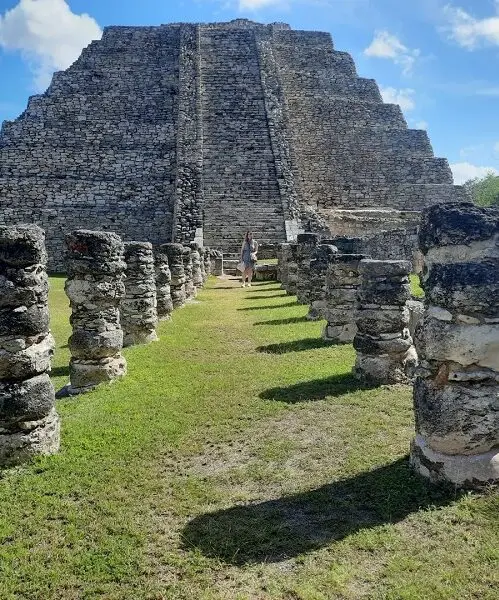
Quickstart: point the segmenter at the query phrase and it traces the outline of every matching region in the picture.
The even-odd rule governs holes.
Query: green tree
[[[490,206],[499,207],[499,176],[498,176],[491,172],[481,178],[477,178],[471,179],[465,182],[464,186],[469,192],[473,200],[477,205],[484,206]]]

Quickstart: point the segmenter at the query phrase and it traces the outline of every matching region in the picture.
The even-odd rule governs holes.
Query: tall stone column
[[[330,243],[321,243],[312,252],[310,263],[310,285],[309,300],[310,304],[307,319],[313,321],[325,318],[326,302],[326,276],[328,267],[333,258],[338,252],[338,248]]]
[[[287,291],[288,281],[288,262],[290,254],[290,247],[289,243],[280,243],[280,249],[278,257],[278,276],[281,283],[280,288]]]
[[[203,251],[203,255],[205,274],[205,282],[211,274],[212,265],[211,264],[210,248],[204,246]]]
[[[310,304],[310,266],[311,256],[319,241],[319,235],[314,233],[304,233],[297,236],[297,249],[296,253],[297,265],[297,275],[296,290],[297,302],[301,304]]]
[[[157,309],[158,319],[161,321],[166,320],[170,320],[173,312],[173,304],[171,294],[171,272],[169,267],[168,256],[167,252],[163,245],[159,245],[154,248],[155,274]]]
[[[211,271],[213,275],[219,277],[224,275],[223,253],[219,250],[210,250],[211,262]]]
[[[146,344],[157,340],[156,328],[158,320],[154,257],[152,244],[145,242],[125,242],[125,261],[126,265],[125,294],[120,307],[120,318],[124,336],[123,346],[128,346],[136,344]]]
[[[192,261],[191,250],[189,246],[183,246],[183,259],[185,279],[184,290],[185,288],[186,301],[193,299],[196,295],[197,291],[193,281],[193,266]]]
[[[48,294],[48,281],[46,270],[45,234],[39,227],[32,225],[0,226],[0,466],[8,466],[20,463],[35,455],[45,455],[58,452],[60,439],[60,427],[59,418],[55,410],[55,392],[49,376],[54,345],[49,329]]]
[[[123,332],[120,322],[119,308],[125,292],[123,278],[125,269],[123,241],[116,234],[108,232],[78,230],[66,236],[68,277],[65,286],[66,293],[69,298],[72,311],[71,320],[73,331],[68,343],[72,357],[70,361],[70,386],[64,390],[69,394],[76,394],[91,390],[100,384],[109,383],[126,374],[126,362],[121,353],[123,345]]]
[[[357,353],[354,371],[358,378],[368,383],[378,385],[385,384],[408,383],[413,375],[417,364],[417,356],[409,330],[409,310],[406,304],[410,297],[409,274],[411,270],[411,263],[407,261],[364,259],[359,264],[359,271],[361,278],[361,284],[358,290],[358,303],[355,317],[357,331],[353,343]]]
[[[181,244],[175,243],[162,244],[161,248],[167,253],[171,276],[171,296],[174,309],[182,307],[186,301],[186,295],[185,286],[186,280],[183,256],[184,248]]]
[[[366,256],[361,254],[340,254],[332,255],[326,274],[326,287],[324,316],[327,321],[323,334],[324,339],[336,343],[349,343],[353,341],[357,330],[355,322],[355,313],[357,302],[357,290],[360,284],[359,263]]]
[[[201,246],[196,242],[191,242],[189,245],[191,254],[192,268],[192,277],[193,283],[196,289],[197,290],[202,288],[204,284],[203,279],[203,274],[201,268]]]
[[[289,243],[289,255],[287,263],[287,286],[286,291],[288,295],[295,295],[297,291],[298,271],[297,257],[298,245],[295,243]]]
[[[411,448],[411,461],[416,470],[433,481],[449,481],[456,485],[472,487],[499,481],[499,209],[483,209],[468,203],[437,204],[424,213],[418,242],[425,258],[422,286],[425,292],[425,312],[416,332],[416,345],[421,361],[414,387],[416,435]]]

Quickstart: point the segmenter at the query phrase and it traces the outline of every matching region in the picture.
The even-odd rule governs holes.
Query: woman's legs
[[[248,286],[251,286],[251,283],[253,275],[253,270],[251,267],[246,270],[248,281]]]
[[[242,286],[245,287],[246,282],[246,278],[248,278],[248,286],[252,285],[251,284],[252,274],[252,269],[250,268],[246,268],[242,274]]]

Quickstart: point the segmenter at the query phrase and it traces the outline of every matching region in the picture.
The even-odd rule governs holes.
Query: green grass
[[[0,596],[2,600],[34,599],[233,600],[414,599],[495,599],[497,595],[498,501],[494,492],[473,495],[432,488],[409,471],[406,456],[413,429],[410,390],[405,387],[359,388],[350,374],[354,354],[351,346],[327,346],[319,342],[322,324],[305,321],[306,308],[292,303],[275,284],[260,284],[241,290],[234,281],[212,280],[197,302],[175,312],[173,322],[160,324],[160,343],[125,350],[130,372],[124,380],[86,395],[58,402],[63,428],[61,453],[2,473],[0,481]],[[69,315],[61,277],[51,279],[52,328],[58,344],[54,362],[54,383],[58,389],[67,382]]]
[[[423,298],[425,294],[420,284],[420,279],[418,275],[414,274],[410,274],[410,280],[411,292],[412,296],[416,297],[417,298]]]

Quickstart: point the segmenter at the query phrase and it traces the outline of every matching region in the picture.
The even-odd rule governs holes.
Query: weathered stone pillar
[[[210,248],[204,246],[203,251],[203,255],[205,274],[205,282],[211,274],[212,264],[211,266]]]
[[[156,328],[158,320],[154,257],[152,244],[145,242],[125,242],[125,261],[126,265],[125,294],[120,307],[120,320],[124,335],[123,345],[128,346],[136,344],[146,344],[158,339],[156,332]]]
[[[288,281],[288,262],[290,254],[290,243],[281,243],[280,246],[280,250],[278,256],[278,277],[281,284],[280,288],[287,291]]]
[[[499,481],[499,209],[483,209],[467,203],[437,204],[424,213],[419,238],[420,249],[426,255],[422,286],[425,291],[425,313],[416,333],[416,346],[421,359],[414,387],[414,403],[416,423],[416,436],[411,449],[411,461],[416,470],[433,481],[449,481],[458,486],[479,486],[485,483]]]
[[[297,249],[296,253],[297,265],[297,277],[296,290],[297,302],[301,304],[310,304],[310,266],[311,256],[319,241],[319,235],[314,233],[304,233],[297,236]]]
[[[417,365],[417,356],[409,330],[409,310],[406,304],[410,297],[409,275],[412,264],[408,261],[364,259],[359,264],[359,271],[361,278],[361,284],[358,290],[358,303],[355,317],[357,330],[353,343],[357,353],[354,371],[357,377],[367,383],[378,385],[385,384],[408,383]]]
[[[182,307],[186,301],[186,294],[185,287],[186,279],[183,258],[184,247],[181,244],[175,243],[162,244],[161,248],[167,253],[171,276],[171,296],[174,309]]]
[[[326,310],[326,276],[328,267],[333,258],[338,252],[338,248],[330,243],[320,243],[312,252],[310,263],[310,287],[309,298],[310,304],[307,316],[307,320],[319,320],[325,318]]]
[[[205,251],[204,247],[200,247],[200,266],[202,277],[203,283],[203,287],[206,282],[207,278],[207,276],[205,266],[205,262],[204,255]]]
[[[202,288],[204,284],[203,279],[203,274],[201,268],[201,246],[196,242],[191,242],[189,245],[191,254],[192,268],[192,276],[193,284],[197,290]]]
[[[60,437],[60,427],[59,418],[55,410],[55,393],[49,375],[54,342],[49,330],[48,285],[46,270],[45,236],[43,230],[33,225],[0,226],[0,466],[6,466],[20,463],[35,455],[45,455],[58,452]]]
[[[123,332],[120,322],[119,307],[125,293],[123,279],[125,269],[123,241],[114,233],[83,230],[78,230],[66,236],[68,277],[65,286],[66,293],[69,298],[72,311],[71,320],[73,331],[68,343],[72,357],[70,361],[70,386],[64,390],[70,395],[88,391],[100,384],[109,383],[126,374],[126,362],[121,353],[123,342]]]
[[[298,267],[297,262],[297,255],[298,245],[295,243],[289,243],[289,252],[287,264],[287,286],[286,291],[288,295],[295,295],[297,291],[297,285],[298,275],[297,271]]]
[[[355,322],[355,312],[357,304],[357,290],[360,284],[359,262],[367,256],[360,254],[337,254],[332,256],[326,272],[326,287],[324,316],[327,321],[323,334],[324,339],[336,343],[349,343],[353,341],[357,330]]]
[[[154,248],[155,272],[157,306],[157,312],[159,320],[170,320],[173,312],[173,305],[171,293],[171,271],[170,271],[167,251],[163,244]]]
[[[224,276],[223,253],[218,250],[210,250],[211,260],[211,264],[212,274],[215,276]]]
[[[192,299],[196,296],[197,290],[193,281],[193,266],[192,261],[191,250],[189,246],[183,246],[183,259],[185,279],[184,290],[185,288],[186,302]]]

